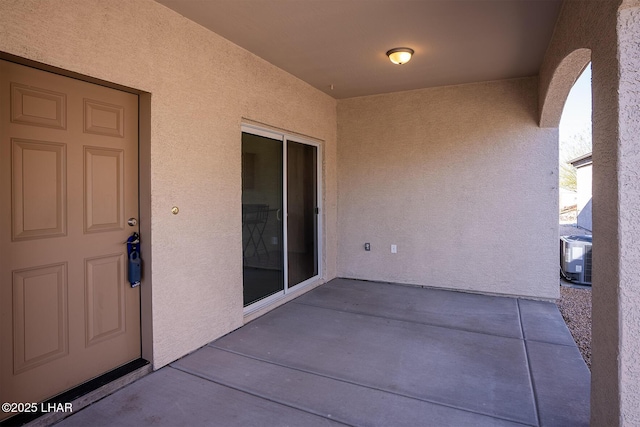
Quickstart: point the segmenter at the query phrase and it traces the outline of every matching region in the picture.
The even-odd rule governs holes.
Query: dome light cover
[[[407,63],[411,59],[413,54],[414,54],[414,50],[407,48],[395,48],[390,50],[386,53],[392,63],[400,65]]]

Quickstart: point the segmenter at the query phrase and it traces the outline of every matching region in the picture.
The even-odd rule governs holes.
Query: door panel
[[[50,266],[23,270],[14,272],[13,277],[13,292],[14,322],[13,326],[14,346],[14,373],[20,373],[68,354],[67,287],[66,263]]]
[[[243,269],[243,283],[244,307],[284,290],[283,237],[283,188],[282,184],[283,142],[278,140],[242,132],[243,179],[242,197]]]
[[[118,149],[108,149],[84,146],[84,169],[85,173],[84,180],[85,185],[84,192],[84,214],[85,232],[89,233],[113,230],[114,231],[124,228],[124,182],[123,176],[124,170],[123,166],[124,150]]]
[[[86,308],[86,340],[88,346],[116,336],[125,332],[125,317],[126,307],[124,291],[126,287],[125,275],[124,254],[117,254],[100,257],[85,260],[85,266],[86,276],[85,280]]]
[[[66,94],[30,86],[23,85],[16,83],[11,83],[11,122],[37,126],[41,126],[62,129],[66,129]]]
[[[292,287],[318,274],[317,237],[317,218],[316,209],[318,205],[317,198],[317,147],[292,141],[287,141],[287,226],[288,287]]]
[[[12,150],[13,154],[11,167],[12,175],[12,232],[13,240],[31,239],[66,235],[66,171],[65,160],[66,154],[65,145],[47,142],[12,139]]]
[[[139,228],[126,225],[126,218],[138,218],[138,96],[7,62],[0,61],[0,273],[0,399],[4,402],[35,402],[44,400],[140,357],[140,311],[139,288],[131,288],[126,280],[126,238]]]
[[[109,136],[124,137],[123,127],[124,111],[123,106],[117,105],[113,105],[94,100],[84,99],[85,114],[84,115],[84,129],[86,133],[91,133]]]

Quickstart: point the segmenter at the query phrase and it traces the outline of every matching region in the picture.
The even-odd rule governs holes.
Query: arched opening
[[[591,49],[581,48],[573,51],[564,57],[554,71],[540,106],[540,127],[555,128],[558,133],[559,162],[558,191],[560,212],[558,229],[560,285],[560,298],[558,305],[586,363],[590,369],[591,357],[591,242],[581,242],[584,235],[591,235],[592,226],[588,229],[579,228],[577,223],[578,207],[585,209],[584,194],[578,201],[577,184],[577,171],[572,163],[584,156],[590,157],[592,149],[591,72]],[[588,192],[590,201],[591,180],[589,175],[589,186],[582,182],[582,190]],[[587,265],[590,271],[588,277],[586,269]],[[579,236],[575,240],[568,236]]]
[[[571,89],[579,77],[591,61],[591,49],[582,48],[574,51],[565,57],[560,63],[553,74],[540,109],[540,127],[547,128],[556,128],[559,126],[563,110],[565,104]]]
[[[559,192],[560,292],[561,298],[558,305],[570,331],[588,367],[591,368],[591,330],[592,320],[591,311],[592,294],[591,290],[592,278],[592,223],[591,219],[592,177],[592,109],[591,64],[589,63],[572,86],[565,102],[559,126]]]
[[[563,165],[591,151],[593,113],[590,108],[593,104],[591,98],[592,87],[591,74],[591,49],[581,48],[572,51],[563,58],[554,69],[545,90],[543,85],[540,101],[540,126],[556,133],[558,140],[559,175],[558,179],[559,197],[568,184],[560,181],[567,175],[562,173]],[[587,365],[591,370],[591,331],[592,309],[591,286],[586,287],[583,283],[564,281],[565,286],[559,286],[560,296],[558,306]],[[590,230],[583,230],[577,227],[577,207],[578,203],[576,190],[574,202],[574,217],[564,225],[558,216],[558,232],[555,243],[559,250],[559,285],[563,284],[561,277],[566,254],[575,255],[581,260],[580,271],[571,278],[585,280],[586,244],[577,243],[578,248],[573,253],[571,246],[567,252],[563,235],[576,236],[591,234]],[[571,265],[575,269],[569,271],[577,271],[578,261]],[[575,180],[572,187],[577,190]],[[562,208],[562,199],[558,206]]]

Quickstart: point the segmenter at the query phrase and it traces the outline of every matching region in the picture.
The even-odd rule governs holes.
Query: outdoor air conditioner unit
[[[592,235],[579,236],[574,235],[570,236],[560,236],[560,263],[561,275],[569,281],[580,284],[591,285],[592,281]]]

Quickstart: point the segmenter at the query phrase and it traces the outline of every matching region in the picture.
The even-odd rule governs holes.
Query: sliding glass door
[[[242,137],[242,201],[243,277],[243,298],[245,306],[284,290],[283,225],[282,217],[283,205],[283,188],[282,184],[283,174],[283,141],[243,132]]]
[[[242,230],[244,307],[261,306],[281,297],[294,287],[306,284],[319,276],[319,255],[320,251],[319,226],[319,191],[318,146],[286,135],[251,127],[243,126],[242,141]]]
[[[317,209],[318,205],[317,196],[317,147],[292,141],[287,141],[287,221],[288,286],[292,287],[318,275],[318,244]]]

